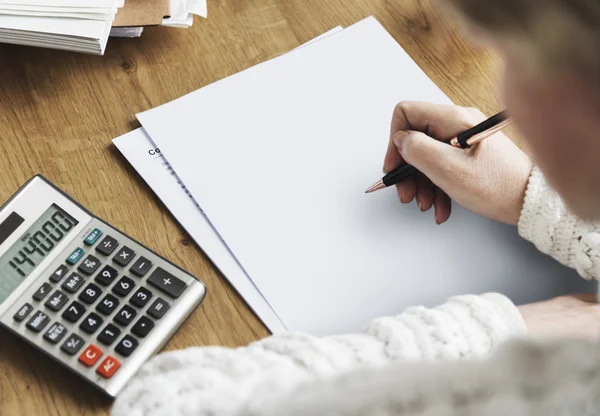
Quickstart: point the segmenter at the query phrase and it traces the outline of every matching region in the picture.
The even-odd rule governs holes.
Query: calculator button
[[[62,265],[50,276],[50,281],[54,283],[58,283],[68,272],[68,270],[67,266],[63,265]]]
[[[89,246],[93,246],[100,237],[102,235],[102,231],[97,228],[96,228],[90,232],[87,236],[84,241],[84,245],[85,244]]]
[[[84,340],[76,334],[71,334],[67,339],[61,346],[61,350],[69,355],[73,356],[81,349],[84,344]]]
[[[127,334],[119,343],[115,348],[116,351],[123,356],[128,357],[132,354],[139,344],[137,340],[133,337]]]
[[[112,344],[117,338],[121,333],[121,330],[113,324],[108,324],[101,332],[98,337],[98,340],[107,346]]]
[[[85,251],[81,248],[76,248],[72,253],[67,259],[66,262],[69,264],[74,265],[82,258],[85,253]]]
[[[43,300],[49,293],[51,291],[52,287],[49,283],[45,283],[34,293],[33,298],[34,300],[39,301]]]
[[[122,277],[115,285],[112,290],[113,290],[113,292],[122,297],[124,297],[128,295],[131,291],[135,285],[134,281],[131,279],[127,277]]]
[[[159,267],[152,273],[148,279],[148,283],[154,286],[165,293],[174,298],[178,298],[188,286],[181,280],[177,278],[163,269]]]
[[[137,314],[136,310],[127,305],[126,305],[115,315],[114,320],[116,322],[122,326],[127,326],[135,318]]]
[[[62,317],[66,320],[72,323],[77,322],[86,311],[86,309],[83,305],[76,301],[73,301],[64,313],[63,311]]]
[[[80,325],[80,329],[89,334],[93,333],[104,323],[103,319],[98,315],[93,312],[88,315]]]
[[[137,291],[130,299],[130,303],[137,307],[142,308],[146,306],[146,305],[152,297],[152,292],[147,289],[143,287],[140,287]]]
[[[67,302],[68,301],[68,297],[63,293],[57,290],[53,294],[50,298],[46,301],[45,306],[51,310],[55,312],[59,311]]]
[[[88,276],[92,274],[97,270],[101,263],[100,260],[92,255],[88,255],[84,261],[78,266],[78,270],[84,274]]]
[[[96,248],[96,251],[106,256],[110,255],[118,246],[119,245],[117,240],[112,237],[107,235],[98,245]]]
[[[21,322],[32,312],[33,308],[30,304],[26,303],[17,312],[13,317],[14,321]]]
[[[151,261],[150,261],[143,256],[138,259],[130,269],[131,273],[139,277],[142,277],[146,275],[152,267],[153,265]]]
[[[117,372],[120,367],[120,362],[116,359],[110,356],[108,356],[100,365],[97,369],[96,372],[105,378],[110,378]]]
[[[104,354],[96,345],[90,344],[79,357],[79,361],[85,365],[89,367],[93,366],[100,358]]]
[[[143,338],[154,328],[154,322],[150,318],[143,316],[138,320],[136,324],[132,327],[131,332],[136,335]]]
[[[163,298],[159,298],[154,301],[154,302],[149,308],[147,312],[149,315],[157,319],[159,319],[163,317],[170,307],[169,303],[162,299]]]
[[[53,344],[57,344],[68,332],[65,326],[57,322],[56,321],[44,335],[44,339],[48,341]]]
[[[96,285],[90,282],[86,287],[79,295],[79,299],[85,303],[89,304],[93,304],[99,297],[102,293],[102,290]]]
[[[105,286],[109,286],[114,280],[118,275],[118,274],[117,270],[109,266],[105,266],[100,273],[96,276],[95,280],[99,283]]]
[[[123,246],[117,253],[113,258],[113,261],[117,264],[124,267],[128,265],[133,259],[135,256],[135,252],[131,249],[126,246]]]
[[[96,307],[97,310],[103,314],[107,316],[111,314],[118,306],[120,302],[119,301],[118,299],[110,294],[107,294],[103,299]]]
[[[69,293],[73,293],[77,292],[82,285],[83,285],[84,281],[83,277],[82,277],[76,273],[72,273],[67,280],[63,283],[61,287],[63,289]]]
[[[34,315],[27,323],[27,328],[37,333],[41,331],[50,321],[50,318],[44,313],[38,310]]]

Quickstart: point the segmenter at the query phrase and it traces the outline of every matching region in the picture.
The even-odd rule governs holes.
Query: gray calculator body
[[[26,183],[0,210],[0,323],[114,398],[145,362],[160,350],[205,296],[205,286],[192,276],[96,217],[44,178],[38,175]]]

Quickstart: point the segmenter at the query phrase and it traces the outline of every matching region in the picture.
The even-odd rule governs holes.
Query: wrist
[[[518,186],[516,189],[515,201],[510,214],[510,224],[514,226],[519,226],[522,215],[528,195],[530,183],[534,169],[534,163],[528,158],[527,163],[523,163],[521,168],[513,180]]]

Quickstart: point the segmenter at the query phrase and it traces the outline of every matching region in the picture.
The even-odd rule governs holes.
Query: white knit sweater
[[[372,415],[377,416],[400,415],[600,415],[600,351],[594,344],[576,341],[535,342],[522,340],[512,342],[491,353],[502,342],[525,333],[525,325],[516,307],[501,294],[458,296],[436,308],[413,307],[398,316],[376,319],[362,333],[322,338],[299,334],[273,336],[243,348],[202,347],[161,354],[147,363],[116,401],[113,410],[114,416],[169,415],[255,415]],[[566,210],[558,196],[550,190],[539,170],[533,170],[519,224],[519,233],[542,250],[564,264],[577,269],[582,276],[588,279],[600,277],[600,227],[577,220]]]

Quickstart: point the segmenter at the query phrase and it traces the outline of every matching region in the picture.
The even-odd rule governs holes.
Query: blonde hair
[[[596,74],[600,72],[600,0],[448,0],[473,23],[481,29],[492,33],[510,36],[522,43],[526,50],[535,55],[534,59],[541,58],[544,64],[573,63],[587,70],[593,70]]]

